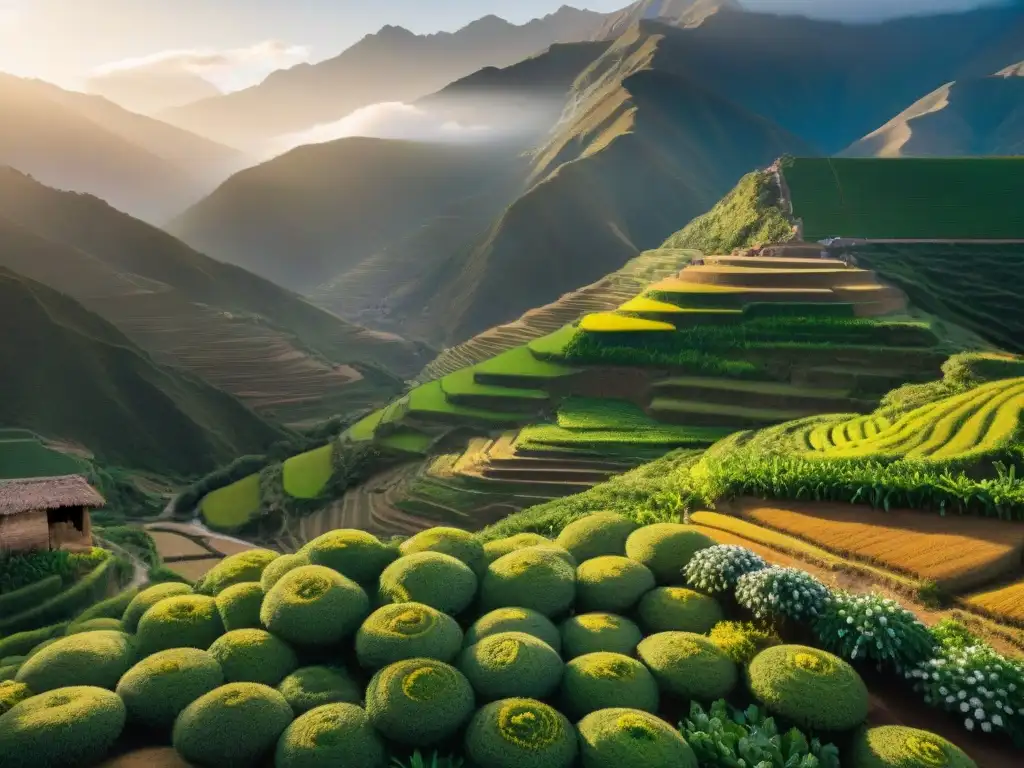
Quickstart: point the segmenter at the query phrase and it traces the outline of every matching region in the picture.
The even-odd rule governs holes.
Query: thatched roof
[[[34,510],[44,510],[79,506],[93,508],[105,506],[105,501],[101,495],[89,485],[85,477],[77,474],[55,477],[47,477],[0,481],[0,516],[11,515]]]

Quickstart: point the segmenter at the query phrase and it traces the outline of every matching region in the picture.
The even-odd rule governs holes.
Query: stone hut
[[[105,499],[80,475],[57,476],[0,481],[0,553],[40,550],[83,549],[92,546],[89,510],[105,506]]]

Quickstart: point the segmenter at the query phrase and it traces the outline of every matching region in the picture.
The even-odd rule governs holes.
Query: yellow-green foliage
[[[411,747],[426,747],[444,740],[458,731],[471,715],[475,706],[475,697],[472,687],[463,674],[450,665],[431,659],[409,659],[387,666],[374,675],[366,689],[366,708],[373,726],[388,739]]]
[[[0,717],[15,705],[28,698],[33,695],[27,685],[11,680],[0,682]]]
[[[561,635],[557,627],[545,616],[530,609],[513,607],[496,609],[479,618],[467,631],[464,640],[464,645],[468,647],[477,643],[486,637],[503,632],[519,632],[532,635],[551,646],[557,652],[561,652]]]
[[[853,729],[865,721],[868,711],[868,694],[865,684],[857,673],[849,664],[838,657],[821,650],[799,645],[780,645],[762,651],[750,662],[748,674],[750,691],[771,712],[806,729],[840,731]]]
[[[355,582],[324,566],[310,565],[294,569],[285,574],[265,596],[260,614],[261,622],[269,631],[298,646],[321,646],[335,644],[353,635],[370,611],[370,600],[364,590]]]
[[[285,573],[298,567],[312,564],[304,550],[293,554],[284,554],[270,562],[264,570],[259,583],[264,593],[269,591]]]
[[[283,484],[285,492],[296,498],[309,499],[316,498],[325,488],[333,473],[333,444],[329,444],[318,449],[294,456],[283,462]]]
[[[646,313],[681,313],[685,310],[674,304],[671,304],[653,299],[641,295],[635,297],[617,308],[616,312],[629,312],[641,314]]]
[[[125,632],[136,633],[140,620],[147,610],[157,603],[164,599],[175,596],[193,594],[193,589],[185,584],[174,582],[168,582],[154,585],[141,591],[131,600],[122,617],[122,622]]]
[[[561,632],[563,655],[568,659],[595,652],[604,651],[633,656],[643,636],[638,626],[627,618],[607,613],[590,613],[573,616],[562,623]]]
[[[87,768],[101,761],[122,732],[126,718],[125,708],[120,698],[110,691],[91,686],[72,686],[37,695],[20,702],[0,718],[0,759],[5,768]]]
[[[488,636],[464,650],[459,660],[458,667],[469,680],[478,696],[485,701],[514,697],[545,698],[557,688],[562,677],[563,663],[557,652],[546,643],[532,635],[519,632],[503,632]]]
[[[736,663],[745,666],[759,653],[766,648],[782,644],[782,639],[772,632],[760,629],[752,623],[742,623],[730,621],[722,621],[713,627],[708,638],[721,649]]]
[[[119,619],[105,618],[96,618],[80,622],[76,622],[70,625],[66,632],[67,636],[88,632],[104,630],[113,631],[122,631],[124,628],[123,624]]]
[[[632,317],[611,312],[602,312],[585,315],[578,326],[582,331],[599,333],[618,332],[669,332],[677,330],[672,324],[664,322]]]
[[[702,549],[715,546],[716,542],[707,536],[687,525],[675,523],[658,523],[639,528],[630,535],[626,543],[626,556],[647,566],[654,574],[660,584],[680,585],[685,583],[684,568],[695,553]]]
[[[626,655],[606,652],[595,652],[572,659],[566,665],[560,688],[561,710],[575,721],[592,712],[610,707],[625,707],[656,713],[659,702],[658,686],[650,672],[643,664]]]
[[[0,639],[0,658],[17,655],[30,655],[39,645],[45,641],[63,636],[67,629],[69,623],[60,623],[28,631],[19,632]]]
[[[360,664],[367,669],[377,669],[401,660],[413,658],[430,658],[450,663],[458,654],[462,646],[463,636],[462,630],[454,619],[429,606],[419,603],[400,603],[385,606],[372,613],[358,630],[355,641],[356,654]]]
[[[186,760],[204,768],[257,765],[272,752],[280,736],[293,720],[293,713],[283,695],[269,686],[253,683],[232,683],[220,687],[200,697],[184,709],[175,722],[172,737],[174,749]]]
[[[697,768],[698,762],[694,753],[677,729],[652,714],[637,709],[611,708],[596,711],[583,718],[578,725],[580,746],[583,768],[649,768],[656,765],[665,768]]]
[[[196,584],[196,591],[206,595],[215,596],[228,587],[238,583],[253,582],[260,582],[264,568],[281,555],[270,550],[255,549],[229,556],[221,561],[203,576]]]
[[[416,602],[424,604],[450,615],[458,615],[471,604],[477,591],[477,577],[468,565],[452,556],[438,552],[420,552],[401,557],[386,568],[380,577],[379,587],[380,597],[383,601],[397,603]]]
[[[259,474],[253,474],[227,486],[213,491],[203,498],[199,506],[204,519],[210,526],[224,530],[236,529],[248,524],[259,511],[261,502]]]
[[[513,552],[502,557],[490,564],[481,584],[481,603],[484,611],[504,607],[522,607],[532,609],[549,617],[553,617],[566,612],[572,605],[576,594],[575,569],[555,553],[534,547]]]
[[[976,763],[961,749],[944,738],[930,732],[902,726],[888,725],[863,730],[858,733],[850,747],[843,753],[843,765],[852,768],[977,768]]]
[[[249,682],[275,686],[298,667],[298,659],[292,648],[281,639],[261,629],[240,629],[228,632],[216,640],[209,648],[209,654],[220,664],[226,682]]]
[[[651,671],[662,691],[682,699],[696,699],[702,701],[711,701],[728,696],[738,681],[738,672],[735,663],[705,636],[686,632],[666,632],[648,636],[638,644],[637,651],[638,657]]]
[[[498,558],[513,551],[537,545],[551,544],[551,540],[539,534],[531,533],[523,533],[506,538],[489,541],[484,544],[484,550],[488,563],[492,562]]]
[[[299,716],[283,733],[277,745],[274,764],[276,768],[329,768],[334,765],[349,768],[384,768],[387,759],[385,745],[372,726],[364,709],[352,703],[335,703],[319,707]]]
[[[328,532],[314,539],[304,546],[300,552],[312,564],[328,567],[357,582],[367,584],[376,580],[387,565],[396,558],[397,553],[383,544],[373,535],[356,529],[336,529]]]
[[[403,556],[421,552],[438,552],[452,556],[460,560],[470,567],[479,578],[486,570],[488,561],[481,542],[472,534],[458,528],[436,527],[419,533],[402,543],[400,551]]]
[[[683,587],[660,587],[645,594],[639,604],[638,611],[641,624],[647,633],[678,631],[706,634],[723,619],[723,613],[717,601],[713,598]]]
[[[243,582],[229,587],[220,592],[215,598],[217,609],[224,627],[226,631],[261,627],[260,614],[264,593],[262,586],[259,582]]]
[[[141,655],[148,655],[164,649],[190,647],[206,650],[224,631],[214,598],[203,595],[180,595],[162,600],[146,611],[139,622],[136,637]]]
[[[578,562],[605,555],[624,555],[626,542],[630,534],[637,529],[638,525],[624,516],[611,512],[598,512],[586,516],[567,525],[558,536],[556,543],[571,552]]]
[[[363,690],[343,667],[317,666],[311,666],[298,669],[286,677],[276,688],[284,695],[292,709],[298,714],[332,703],[358,703],[362,700]]]
[[[19,669],[16,680],[26,685],[36,694],[64,687],[89,686],[114,690],[120,677],[135,663],[137,656],[136,649],[131,637],[123,632],[111,631],[94,631],[61,639],[28,659]]]
[[[476,713],[467,729],[465,744],[467,757],[480,768],[570,768],[575,762],[578,752],[576,734],[569,720],[554,708],[537,700],[522,698],[511,698],[487,704]]]
[[[647,593],[655,587],[655,577],[648,567],[626,557],[614,555],[607,555],[584,561],[576,570],[577,594],[577,609],[588,611],[624,612],[630,609]]]
[[[224,675],[220,665],[208,652],[192,648],[176,648],[159,652],[144,659],[127,671],[118,683],[116,691],[125,704],[130,721],[158,730],[169,732],[180,712],[195,700],[224,684]]]

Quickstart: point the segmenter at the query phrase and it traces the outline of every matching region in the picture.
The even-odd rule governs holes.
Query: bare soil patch
[[[161,557],[165,561],[170,561],[184,557],[210,555],[209,551],[191,539],[175,533],[163,532],[149,532],[156,545]]]

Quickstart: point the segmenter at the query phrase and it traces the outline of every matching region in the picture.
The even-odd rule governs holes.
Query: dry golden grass
[[[210,554],[207,550],[189,538],[175,533],[165,532],[151,532],[150,535],[156,544],[161,558],[167,560],[184,557]]]
[[[166,564],[166,567],[192,581],[196,581],[221,561],[223,558],[212,557],[207,559],[174,562]]]
[[[972,609],[1002,621],[1024,627],[1024,579],[1014,583],[995,589],[970,595],[964,598],[962,602],[968,609]]]
[[[772,564],[787,567],[804,567],[803,561],[751,540],[727,531],[698,524],[693,527],[719,544],[740,546],[754,552]]]

